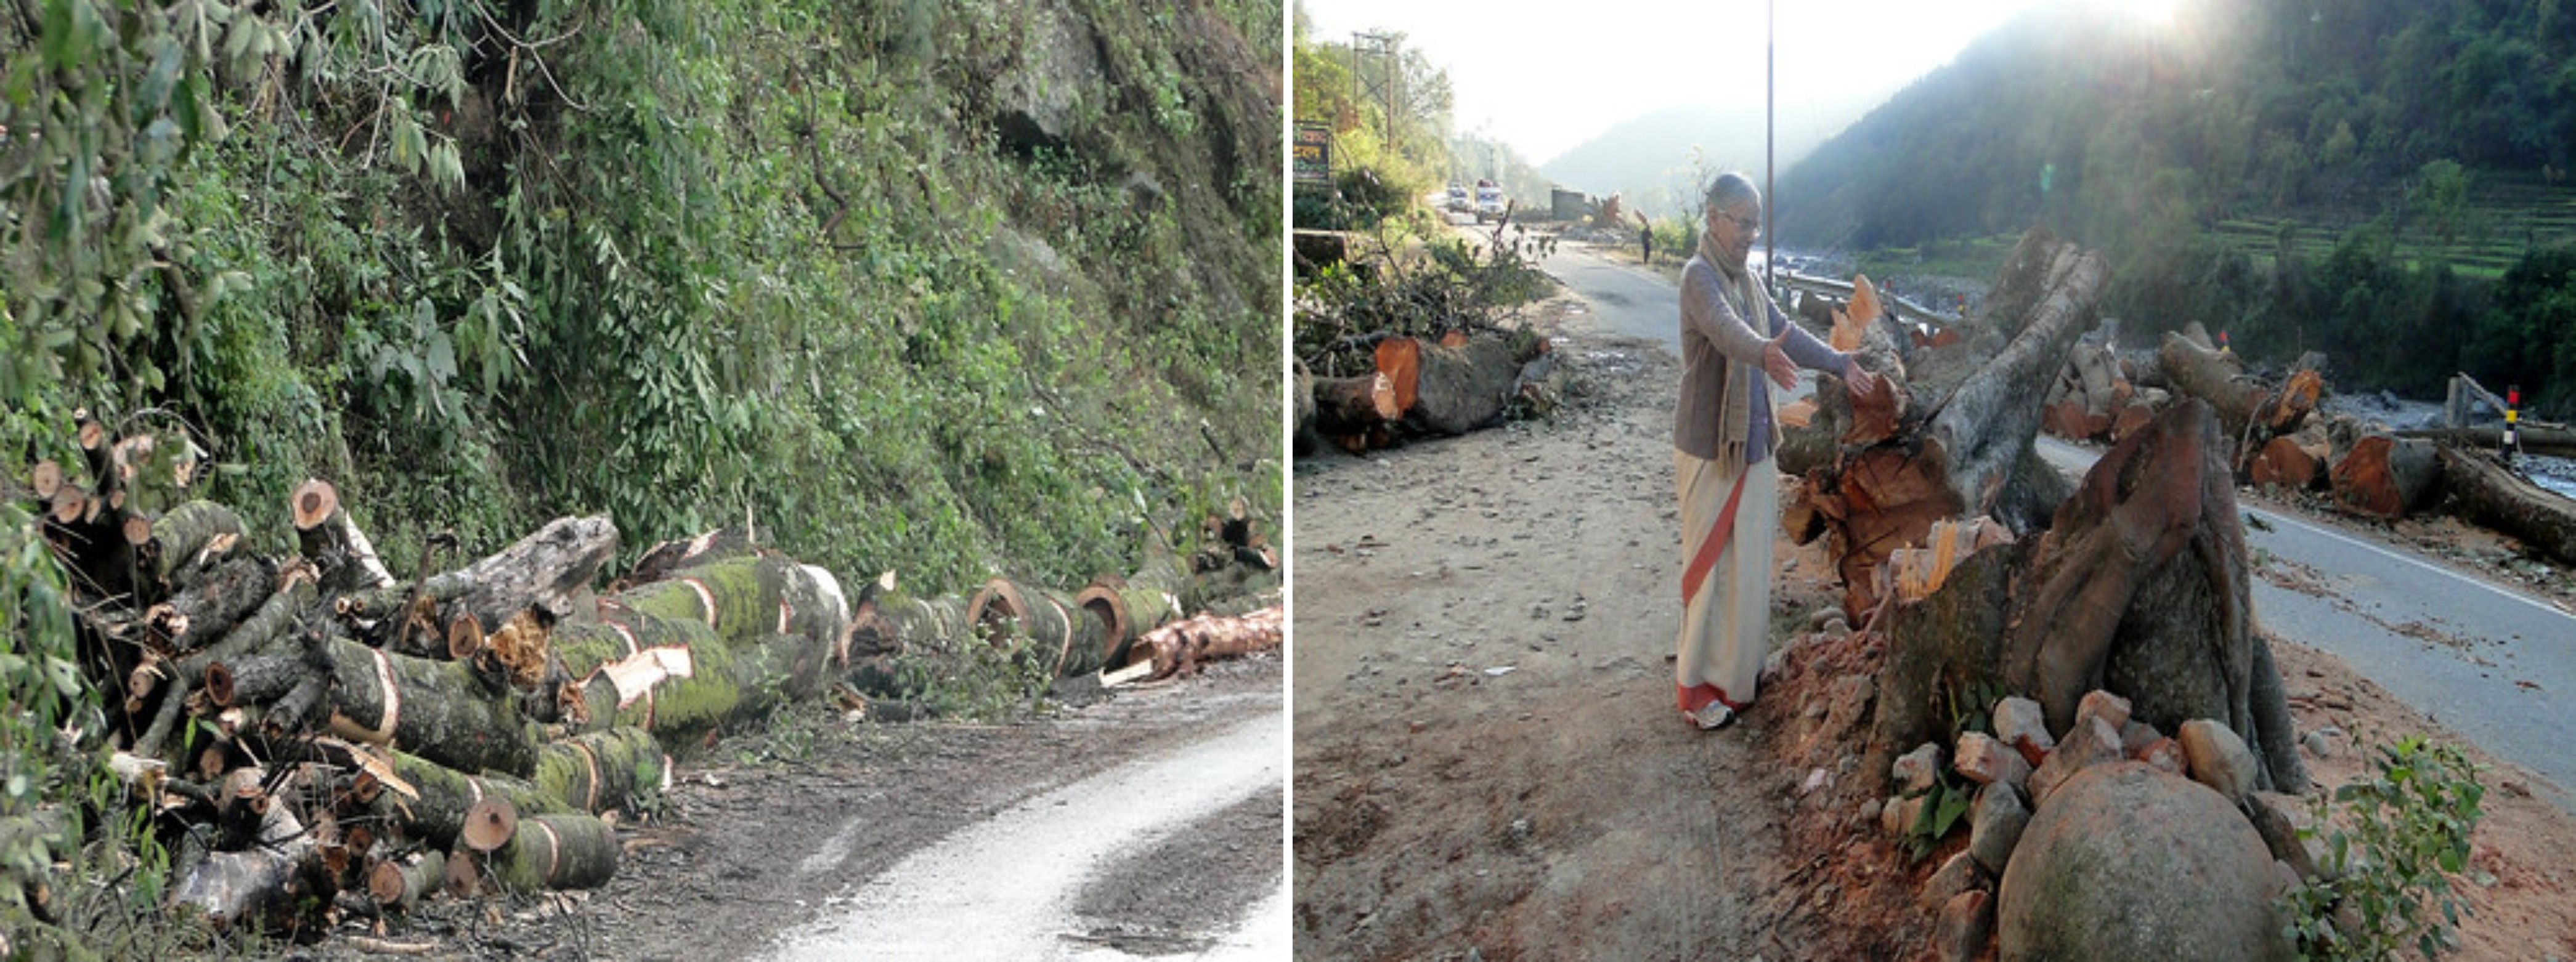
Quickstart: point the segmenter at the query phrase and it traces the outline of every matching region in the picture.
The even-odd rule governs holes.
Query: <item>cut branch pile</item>
[[[290,497],[298,556],[276,560],[247,551],[241,518],[221,505],[141,492],[154,483],[181,492],[187,478],[83,414],[86,477],[47,461],[33,471],[44,536],[74,582],[82,674],[104,695],[114,770],[148,798],[157,832],[175,840],[170,903],[264,931],[310,930],[344,911],[377,912],[431,895],[594,887],[614,875],[620,850],[611,822],[668,784],[671,756],[794,699],[813,698],[907,650],[954,653],[995,625],[1032,642],[1056,675],[1087,674],[1131,658],[1130,647],[1182,613],[1276,586],[1276,557],[1237,505],[1228,517],[1209,519],[1205,550],[1188,559],[1165,553],[1132,579],[1107,579],[1071,596],[997,579],[962,607],[908,602],[872,584],[855,619],[831,573],[757,547],[732,530],[657,546],[604,596],[591,588],[616,549],[618,532],[606,517],[562,518],[471,564],[406,580],[389,570],[331,483],[309,480]],[[1185,664],[1260,647],[1192,628],[1188,645],[1147,642],[1136,659]]]

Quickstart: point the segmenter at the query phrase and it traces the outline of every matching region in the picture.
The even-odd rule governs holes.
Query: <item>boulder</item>
[[[2123,761],[2086,768],[2066,781],[2029,822],[2001,880],[1996,924],[2000,959],[2167,960],[2289,959],[2294,954],[2273,899],[2281,890],[2273,859],[2259,834],[2231,802],[2206,786],[2135,762]]]
[[[2033,808],[2045,808],[2054,790],[2083,769],[2102,763],[2120,760],[2120,738],[2116,730],[2099,717],[2088,718],[2070,729],[2065,739],[2049,754],[2026,782]]]
[[[2131,704],[2129,700],[2107,691],[2096,689],[2083,696],[2077,707],[2076,720],[2079,725],[2086,717],[2097,717],[2109,724],[2114,731],[2122,731],[2131,717]]]
[[[2253,754],[2239,736],[2225,724],[2211,719],[2193,719],[2182,724],[2179,740],[2192,778],[2216,790],[2233,802],[2258,787],[2258,772]]]
[[[1980,889],[1958,893],[1942,907],[1936,920],[1934,945],[1938,958],[1944,962],[1966,962],[1980,957],[1991,938],[1995,918],[1994,901],[1988,892]]]
[[[1942,751],[1936,743],[1925,743],[1895,761],[1891,770],[1891,776],[1901,794],[1912,795],[1928,791],[1938,778],[1942,762]]]
[[[1966,850],[1951,855],[1927,881],[1917,900],[1927,912],[1937,911],[1959,893],[1985,888],[1985,873]]]
[[[2055,747],[2055,740],[2047,728],[2043,709],[2035,700],[2018,697],[2007,697],[1999,701],[1992,712],[1996,738],[2020,750],[2027,762],[2035,766]]]
[[[2185,775],[2186,766],[2182,748],[2173,738],[2160,738],[2139,750],[2131,757],[2169,774]]]
[[[2142,750],[2165,737],[2162,732],[2153,725],[2132,717],[2122,728],[2122,752],[2125,757],[2139,758]]]
[[[1961,733],[1957,746],[1954,767],[1964,776],[1980,785],[2005,784],[2017,789],[2024,785],[2031,771],[2029,763],[2016,751],[1994,738],[1979,732]]]
[[[2018,791],[2009,784],[1986,785],[1977,792],[1971,808],[1971,837],[1968,851],[1986,871],[1999,875],[2004,870],[2026,827],[2030,814]]]

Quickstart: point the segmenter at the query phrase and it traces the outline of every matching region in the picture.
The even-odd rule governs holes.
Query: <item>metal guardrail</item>
[[[1785,287],[1845,299],[1853,296],[1854,288],[1850,282],[1827,277],[1789,271],[1778,274]],[[1901,320],[1922,324],[1935,331],[1958,321],[1957,315],[1933,310],[1901,297],[1890,298],[1881,290],[1882,303],[1892,304]]]

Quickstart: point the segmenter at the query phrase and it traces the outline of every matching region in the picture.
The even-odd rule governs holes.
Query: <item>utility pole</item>
[[[1776,0],[1766,0],[1766,140],[1764,204],[1765,287],[1776,289],[1776,169],[1774,158],[1775,143],[1776,65]]]
[[[1365,84],[1365,72],[1361,67],[1362,53],[1375,57],[1379,64],[1379,74],[1373,91],[1384,104],[1385,128],[1382,132],[1387,148],[1400,154],[1396,109],[1398,73],[1396,69],[1396,57],[1400,37],[1387,33],[1355,33],[1352,40],[1355,99],[1365,99],[1369,94],[1361,89]]]

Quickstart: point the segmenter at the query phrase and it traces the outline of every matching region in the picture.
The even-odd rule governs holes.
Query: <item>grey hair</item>
[[[1705,195],[1706,210],[1725,210],[1741,202],[1752,201],[1758,208],[1762,202],[1760,191],[1746,174],[1736,171],[1721,173],[1711,184]]]

